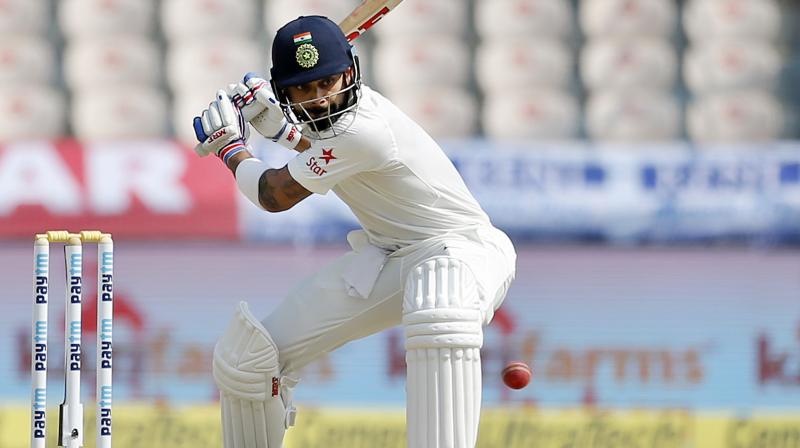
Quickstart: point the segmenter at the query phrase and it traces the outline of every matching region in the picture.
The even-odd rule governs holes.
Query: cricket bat
[[[339,26],[347,38],[351,42],[359,37],[376,23],[404,0],[364,0],[350,15],[340,22]]]

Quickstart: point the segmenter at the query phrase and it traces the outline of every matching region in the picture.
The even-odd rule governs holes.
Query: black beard
[[[306,108],[303,112],[302,110],[299,115],[305,117],[305,120],[317,131],[324,131],[328,129],[336,122],[339,117],[338,112],[340,112],[343,107],[338,104],[331,104],[329,108],[311,109]]]
[[[329,108],[318,108],[313,109],[307,108],[293,108],[295,115],[302,120],[311,125],[314,130],[318,132],[324,131],[330,129],[335,122],[343,115],[339,113],[344,109],[351,106],[355,101],[355,94],[352,89],[346,92],[346,99],[338,103],[331,103]],[[316,119],[315,115],[320,115]]]

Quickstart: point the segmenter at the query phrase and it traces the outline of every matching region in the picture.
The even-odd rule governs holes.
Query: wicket
[[[31,403],[31,448],[44,448],[46,444],[46,433],[48,326],[48,303],[49,289],[50,243],[64,243],[66,270],[65,355],[65,389],[64,400],[60,406],[59,421],[58,447],[78,448],[83,446],[83,405],[80,398],[81,341],[82,333],[81,311],[82,303],[82,243],[97,243],[97,324],[96,371],[97,375],[96,448],[110,448],[112,433],[112,340],[113,318],[113,243],[111,235],[97,231],[82,231],[76,234],[65,231],[49,231],[44,234],[37,234],[34,243],[34,291],[31,364],[32,380]]]

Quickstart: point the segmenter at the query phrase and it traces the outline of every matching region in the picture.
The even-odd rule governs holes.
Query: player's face
[[[337,74],[296,86],[291,86],[286,89],[286,93],[291,103],[296,104],[302,104],[302,110],[294,110],[295,114],[299,116],[303,116],[307,115],[313,120],[325,117],[338,110],[343,106],[346,100],[346,93],[336,93],[340,92],[349,85],[352,79],[352,68],[345,72]]]

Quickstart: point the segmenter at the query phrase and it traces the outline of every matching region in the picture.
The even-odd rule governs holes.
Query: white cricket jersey
[[[288,163],[288,169],[293,178],[311,192],[325,195],[330,189],[348,205],[366,232],[372,244],[385,249],[394,250],[442,234],[490,224],[488,217],[468,190],[460,175],[439,145],[418,125],[387,99],[364,85],[357,113],[341,117],[334,126],[340,134],[333,138],[314,141],[312,147],[297,156]]]

